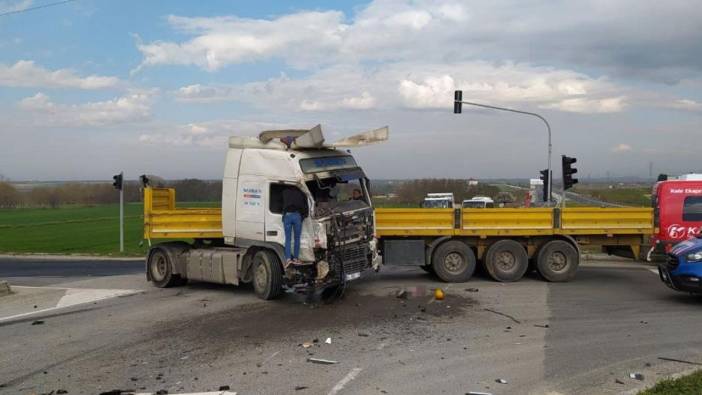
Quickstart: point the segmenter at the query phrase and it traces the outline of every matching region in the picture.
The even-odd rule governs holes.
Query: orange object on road
[[[436,300],[442,300],[444,299],[445,295],[442,289],[440,288],[436,288],[434,292],[434,296]]]

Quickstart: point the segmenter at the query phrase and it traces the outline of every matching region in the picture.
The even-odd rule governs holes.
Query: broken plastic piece
[[[310,362],[319,364],[323,364],[327,365],[336,364],[338,363],[338,361],[322,359],[318,358],[308,358],[307,361]]]
[[[325,341],[326,344],[331,344],[332,342],[331,338],[329,336]]]
[[[436,288],[434,292],[434,296],[436,300],[444,300],[445,295],[442,289],[440,288]]]
[[[310,342],[305,342],[301,344],[303,348],[308,348],[312,347],[312,343]]]
[[[495,382],[502,384],[506,384],[508,383],[507,380],[500,378],[498,379],[496,379]]]
[[[636,372],[634,373],[630,373],[629,376],[631,379],[635,379],[641,381],[645,380],[644,379],[644,375],[640,373]]]

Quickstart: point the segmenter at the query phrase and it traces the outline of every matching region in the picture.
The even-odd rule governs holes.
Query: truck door
[[[237,195],[236,224],[236,237],[238,238],[259,241],[265,240],[264,231],[264,210],[265,206],[264,191],[266,184],[266,180],[259,176],[241,175],[238,181]]]
[[[266,242],[277,243],[284,246],[285,238],[282,214],[283,208],[282,192],[284,188],[291,187],[295,185],[271,182],[267,190],[267,196],[268,206],[266,210],[265,238]],[[313,245],[313,232],[311,219],[308,217],[303,220],[302,226],[301,247],[300,258],[306,261],[310,261],[314,260]]]

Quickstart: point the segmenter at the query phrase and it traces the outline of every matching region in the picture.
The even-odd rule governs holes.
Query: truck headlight
[[[689,262],[698,262],[702,261],[702,251],[692,253],[688,254],[687,253],[686,260]]]

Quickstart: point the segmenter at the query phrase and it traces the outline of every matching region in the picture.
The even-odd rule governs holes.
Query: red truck
[[[652,192],[652,204],[654,211],[654,231],[652,238],[653,251],[656,255],[669,253],[674,245],[693,236],[698,235],[702,229],[702,174],[689,174],[673,179],[660,181],[654,184]]]

